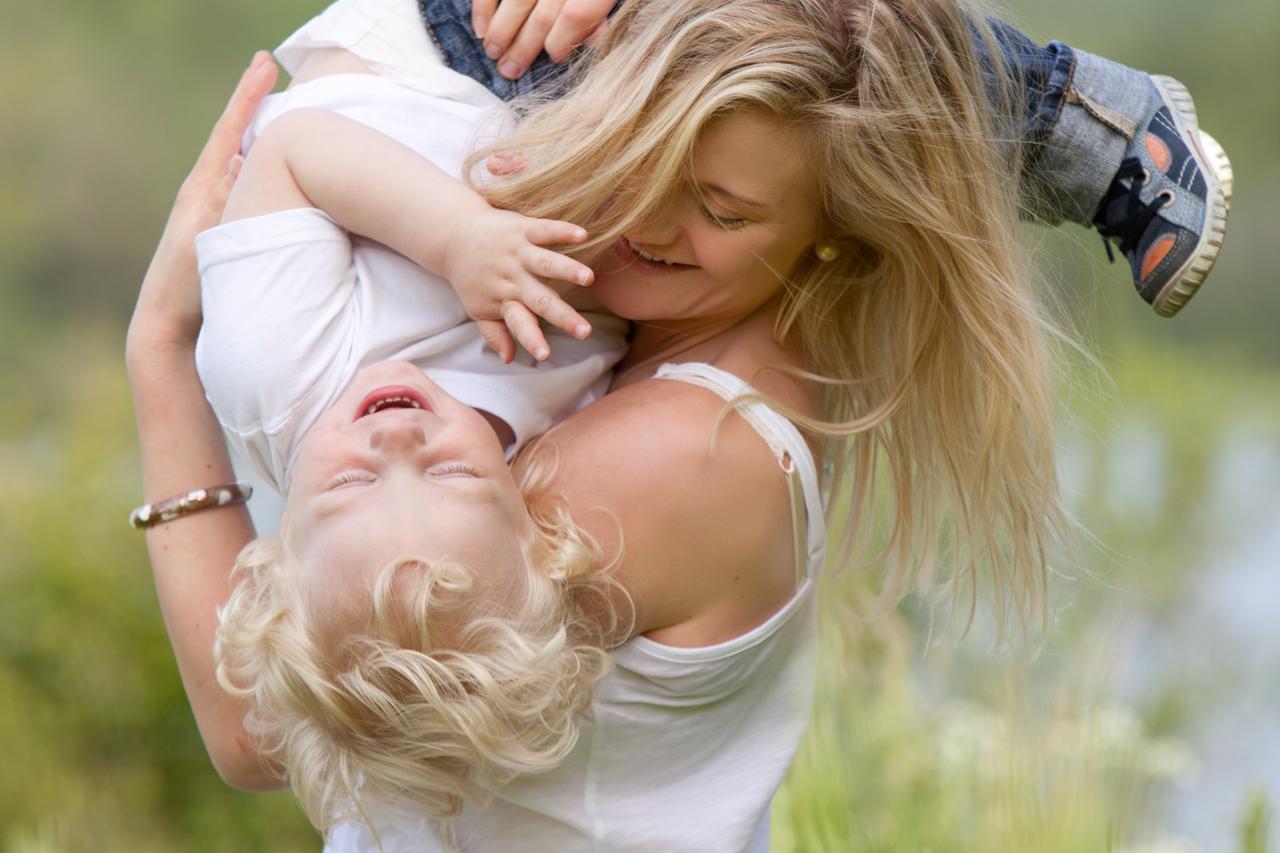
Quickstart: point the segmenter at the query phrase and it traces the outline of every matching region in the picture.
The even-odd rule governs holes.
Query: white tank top
[[[760,402],[745,402],[736,408],[769,445],[788,481],[795,525],[798,583],[794,597],[763,624],[728,642],[697,648],[671,647],[638,636],[613,651],[615,667],[596,688],[589,716],[576,747],[562,764],[546,774],[518,778],[500,790],[497,798],[486,810],[466,808],[456,822],[458,845],[470,853],[648,851],[663,853],[768,850],[768,807],[793,758],[809,716],[815,675],[816,628],[815,593],[825,540],[824,509],[814,460],[801,434],[787,419]],[[427,820],[383,811],[374,816],[384,851],[442,851]],[[661,366],[654,378],[691,382],[730,400],[753,391],[742,379],[710,365],[693,363]],[[341,853],[378,850],[367,826],[351,821],[334,829],[325,850]]]

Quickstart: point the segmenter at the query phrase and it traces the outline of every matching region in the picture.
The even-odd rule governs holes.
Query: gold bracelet
[[[130,514],[129,522],[134,528],[144,529],[207,509],[222,507],[246,502],[252,495],[252,486],[247,483],[235,483],[199,489],[155,503],[141,505]]]

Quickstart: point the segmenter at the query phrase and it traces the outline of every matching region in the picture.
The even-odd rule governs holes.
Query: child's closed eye
[[[480,477],[479,472],[471,466],[460,462],[454,462],[434,466],[428,470],[428,474],[434,477],[449,477],[453,476]]]
[[[377,478],[372,473],[365,471],[347,471],[334,478],[326,485],[325,490],[329,491],[357,483],[372,483]]]
[[[477,469],[470,465],[462,462],[451,462],[431,466],[423,473],[432,478],[480,478],[481,475]],[[374,484],[378,479],[377,475],[370,471],[357,470],[343,472],[328,482],[325,487],[325,491],[332,491],[364,484]]]

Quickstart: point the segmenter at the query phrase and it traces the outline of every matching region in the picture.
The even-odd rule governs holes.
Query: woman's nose
[[[369,444],[374,449],[391,453],[413,451],[426,444],[426,433],[422,426],[413,420],[395,415],[386,415],[369,434]]]
[[[679,237],[681,229],[678,203],[671,201],[644,223],[628,232],[628,236],[635,242],[656,248],[673,245]]]

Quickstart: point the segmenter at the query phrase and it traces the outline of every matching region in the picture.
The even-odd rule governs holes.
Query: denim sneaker
[[[1200,287],[1218,257],[1224,235],[1232,185],[1231,165],[1221,146],[1198,127],[1193,101],[1183,85],[1170,77],[1151,76],[1160,100],[1153,115],[1134,137],[1093,220],[1113,261],[1114,257],[1108,238],[1114,239],[1130,263],[1136,289],[1158,314],[1168,317],[1177,313]]]

